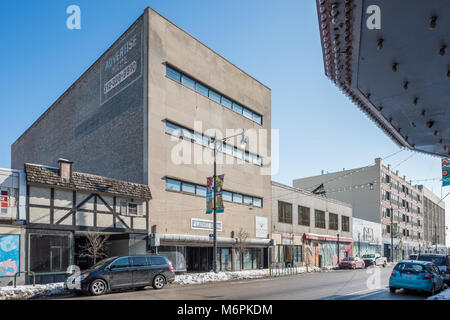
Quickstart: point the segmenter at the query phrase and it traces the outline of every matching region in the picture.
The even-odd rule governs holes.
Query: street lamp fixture
[[[245,149],[247,142],[246,143],[245,130],[242,128],[242,132],[222,139],[217,140],[216,137],[212,138],[214,154],[214,162],[213,185],[213,271],[217,274],[217,262],[216,264],[217,256],[217,240],[216,238],[217,230],[216,203],[216,161],[217,145],[222,146],[227,140],[237,136],[241,136],[241,140],[240,143],[241,147]]]

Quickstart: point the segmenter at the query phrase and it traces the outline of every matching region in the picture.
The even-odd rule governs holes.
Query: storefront
[[[58,168],[29,164],[25,164],[27,199],[26,213],[25,260],[28,283],[35,276],[36,283],[62,282],[67,276],[67,272],[75,266],[82,270],[91,267],[95,261],[110,256],[146,253],[148,229],[148,201],[152,198],[148,186],[82,173],[72,172],[72,162],[60,159]],[[103,255],[94,257],[89,252],[92,247],[93,239],[106,240],[102,247]]]
[[[338,262],[338,247],[339,249],[339,259],[342,259],[346,257],[353,256],[353,240],[349,238],[340,237],[339,240],[335,237],[320,235],[305,233],[303,237],[304,248],[303,259],[309,265],[318,266],[316,267],[335,266]]]
[[[172,263],[176,272],[198,272],[211,271],[213,268],[213,247],[209,237],[189,235],[173,235],[161,234],[157,236],[160,245],[151,247],[150,246],[149,251],[158,253],[167,257]],[[236,239],[217,237],[217,244],[216,266],[218,271],[250,270],[264,268],[268,268],[268,250],[269,240],[253,239],[248,239],[246,246],[236,246]]]

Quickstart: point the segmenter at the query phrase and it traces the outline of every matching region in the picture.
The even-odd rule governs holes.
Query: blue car
[[[403,261],[400,261],[395,267],[390,277],[389,283],[390,291],[394,294],[396,289],[402,289],[400,288],[425,292],[432,295],[444,288],[444,276],[440,270],[432,263],[428,261],[410,260]]]

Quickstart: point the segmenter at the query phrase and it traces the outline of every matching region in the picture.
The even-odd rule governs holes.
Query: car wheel
[[[396,289],[395,287],[389,287],[391,293],[395,293]]]
[[[100,295],[104,294],[107,290],[107,286],[106,282],[100,279],[97,279],[93,281],[90,286],[90,291],[92,295]]]
[[[433,284],[431,291],[429,294],[430,296],[434,296],[436,293],[435,285]]]
[[[156,275],[153,281],[153,285],[152,283],[153,288],[158,290],[163,288],[165,284],[165,278],[161,275]]]

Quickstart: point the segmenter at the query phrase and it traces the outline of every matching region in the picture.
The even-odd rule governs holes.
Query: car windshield
[[[117,257],[109,257],[111,258],[106,258],[100,261],[93,265],[90,269],[100,269],[104,267],[115,259]]]
[[[344,261],[353,261],[356,259],[353,257],[348,257],[344,259],[342,260]]]
[[[394,269],[402,273],[411,273],[416,274],[424,272],[424,268],[423,266],[419,264],[407,263],[399,263]]]
[[[373,254],[366,254],[361,257],[365,258],[375,258],[375,255]]]
[[[424,255],[420,255],[418,258],[418,260],[424,261],[428,261],[432,262],[436,265],[438,266],[445,265],[446,263],[446,261],[445,256],[440,256]]]

